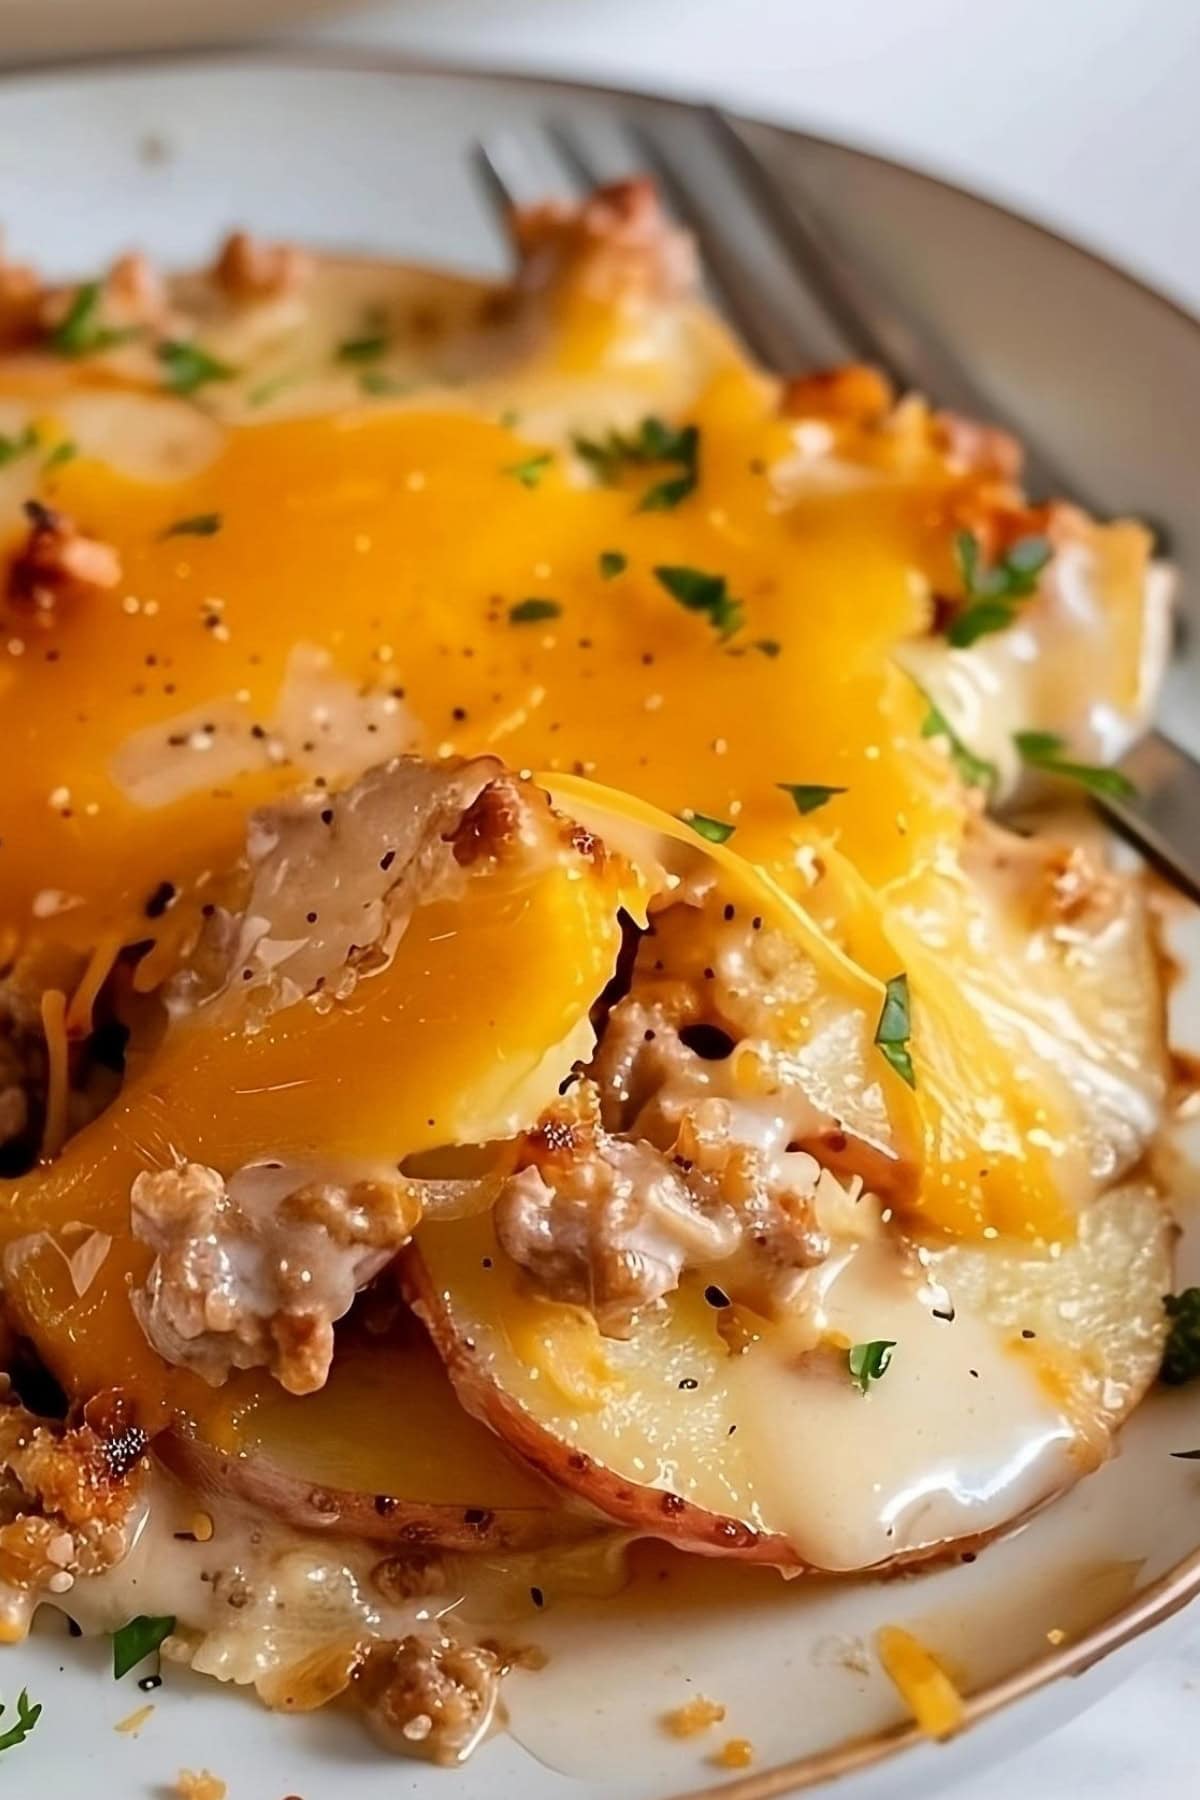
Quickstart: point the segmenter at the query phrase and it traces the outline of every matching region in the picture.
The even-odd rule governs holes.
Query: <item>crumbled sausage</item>
[[[271,299],[296,291],[309,279],[314,267],[311,255],[295,245],[283,242],[269,242],[240,230],[232,233],[224,242],[214,265],[213,274],[218,285],[235,301],[253,301]]]
[[[879,369],[863,364],[849,364],[840,367],[817,371],[793,378],[784,385],[780,408],[788,418],[812,417],[867,426],[877,424],[892,410],[895,393],[886,376]]]
[[[10,564],[6,592],[11,603],[32,609],[47,623],[62,603],[89,598],[93,593],[114,588],[121,579],[121,562],[113,546],[83,534],[68,516],[31,500],[24,505],[30,529]]]
[[[684,1270],[738,1258],[747,1265],[745,1283],[770,1288],[824,1258],[829,1240],[817,1221],[813,1200],[820,1170],[811,1156],[765,1151],[739,1138],[736,1114],[727,1101],[699,1092],[681,1107],[673,1139],[660,1146],[645,1139],[614,1137],[601,1127],[598,1091],[586,1080],[573,1087],[522,1142],[516,1171],[502,1186],[493,1212],[502,1248],[552,1298],[590,1307],[603,1334],[616,1337],[629,1335],[639,1310],[675,1289]]]
[[[145,1472],[145,1437],[129,1419],[122,1404],[112,1396],[98,1396],[89,1403],[79,1424],[65,1426],[37,1419],[8,1394],[0,1403],[0,1583],[22,1592],[60,1594],[69,1591],[75,1577],[99,1573],[123,1559],[137,1519]]]
[[[576,206],[556,201],[514,212],[510,225],[521,264],[518,285],[525,291],[545,289],[565,277],[598,297],[618,298],[644,295],[662,300],[688,292],[695,284],[696,262],[691,239],[668,223],[651,180],[638,176],[600,187]]]
[[[227,1181],[212,1168],[190,1162],[180,1168],[138,1175],[130,1195],[134,1233],[156,1251],[155,1263],[131,1301],[150,1342],[167,1361],[193,1369],[212,1385],[220,1385],[235,1368],[266,1367],[290,1393],[310,1393],[324,1385],[333,1355],[335,1321],[347,1312],[359,1287],[371,1280],[409,1239],[420,1214],[419,1192],[405,1182],[363,1178],[342,1184],[305,1179],[303,1172],[276,1164],[252,1165]]]
[[[17,349],[36,342],[41,335],[41,314],[44,292],[40,277],[32,267],[0,259],[0,349],[7,350]]]
[[[374,1728],[391,1748],[449,1767],[462,1763],[488,1733],[497,1717],[503,1665],[495,1651],[484,1647],[408,1636],[401,1640],[384,1640],[371,1646],[354,1678],[355,1696]]]

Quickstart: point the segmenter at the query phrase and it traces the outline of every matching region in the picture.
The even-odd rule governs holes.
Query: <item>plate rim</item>
[[[553,87],[614,102],[634,99],[686,114],[716,104],[737,122],[766,128],[800,144],[837,151],[967,201],[1020,226],[1098,270],[1193,334],[1200,349],[1200,313],[1131,269],[1017,207],[878,150],[717,101],[659,93],[652,88],[586,81],[557,73],[470,62],[447,62],[394,50],[304,44],[285,38],[273,43],[243,44],[229,40],[177,48],[115,49],[82,56],[42,57],[0,69],[0,99],[8,89],[56,77],[95,79],[126,73],[204,69],[235,62],[254,67],[487,82],[498,81],[528,88]],[[1073,1641],[1036,1656],[1022,1666],[964,1696],[963,1722],[954,1735],[959,1737],[1064,1677],[1081,1675],[1167,1621],[1200,1595],[1200,1544],[1143,1590]],[[931,1741],[913,1720],[902,1722],[729,1781],[664,1795],[663,1800],[780,1800],[876,1768]]]

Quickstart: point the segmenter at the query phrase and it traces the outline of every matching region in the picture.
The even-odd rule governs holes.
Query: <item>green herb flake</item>
[[[508,615],[511,624],[523,624],[548,620],[560,616],[562,611],[561,604],[554,600],[545,598],[531,597],[522,600],[510,607]]]
[[[1046,537],[1031,535],[1019,539],[990,567],[981,566],[979,541],[970,531],[960,531],[955,537],[955,552],[964,591],[964,606],[952,619],[947,630],[948,641],[956,648],[968,648],[983,637],[1007,628],[1015,620],[1017,603],[1036,592],[1038,578],[1053,553]]]
[[[48,473],[67,464],[78,456],[79,452],[77,444],[71,439],[62,439],[51,450],[44,461],[43,470]]]
[[[907,974],[901,973],[887,982],[884,1002],[873,1041],[890,1065],[912,1089],[917,1085],[909,1046],[911,1037],[909,984]]]
[[[372,397],[395,397],[412,391],[414,383],[391,376],[381,369],[365,369],[358,375],[358,384],[361,391]]]
[[[1136,798],[1138,790],[1133,782],[1118,769],[1081,763],[1064,756],[1066,741],[1055,733],[1025,731],[1014,734],[1014,743],[1022,760],[1026,765],[1075,783],[1094,795],[1123,800]]]
[[[553,452],[543,452],[531,456],[516,463],[504,466],[501,472],[515,479],[524,487],[531,490],[539,485],[543,475],[553,462]]]
[[[1163,1303],[1169,1326],[1159,1377],[1165,1385],[1176,1386],[1185,1384],[1200,1374],[1200,1287],[1190,1287],[1177,1294],[1164,1296]]]
[[[114,1633],[112,1638],[114,1679],[120,1679],[133,1668],[158,1649],[175,1628],[175,1617],[138,1615]]]
[[[39,439],[33,425],[27,424],[20,432],[12,436],[0,434],[0,468],[36,448]]]
[[[847,1363],[850,1377],[863,1395],[867,1394],[872,1382],[879,1380],[886,1372],[892,1362],[892,1353],[896,1346],[896,1340],[872,1340],[851,1346],[847,1352]]]
[[[704,614],[723,641],[731,636],[743,625],[744,608],[741,602],[729,595],[725,578],[685,566],[659,565],[653,571],[657,580],[674,599],[688,610]]]
[[[293,371],[283,373],[267,379],[248,390],[245,397],[247,405],[257,408],[267,404],[304,378],[300,373]]]
[[[773,661],[781,654],[782,646],[778,640],[767,638],[763,638],[754,641],[750,647]]]
[[[166,385],[172,392],[186,397],[210,382],[232,379],[236,372],[232,367],[221,362],[195,343],[181,340],[165,340],[157,346],[157,357],[163,368]]]
[[[698,428],[691,424],[673,427],[652,416],[643,419],[635,434],[610,433],[600,440],[577,435],[573,440],[575,451],[591,468],[598,481],[611,486],[626,467],[643,467],[655,464],[677,465],[678,472],[652,485],[641,497],[637,511],[673,510],[695,490],[698,481],[700,438]]]
[[[600,573],[603,579],[610,580],[618,576],[625,571],[628,565],[626,556],[621,552],[613,550],[606,550],[601,552],[598,558],[598,565]]]
[[[179,536],[209,537],[218,534],[224,521],[222,515],[216,512],[195,515],[178,519],[164,529],[161,535],[164,539]]]
[[[691,812],[682,816],[684,820],[699,836],[712,843],[723,844],[732,837],[736,829],[734,824],[695,812]]]
[[[805,816],[822,808],[833,798],[848,792],[846,788],[819,784],[777,783],[776,786],[791,797],[799,814]]]
[[[388,338],[381,334],[371,334],[345,340],[337,345],[336,356],[339,361],[355,363],[374,361],[386,354],[388,347]]]
[[[140,327],[112,328],[101,323],[103,299],[102,284],[97,280],[81,285],[63,317],[50,333],[48,341],[51,349],[63,356],[76,357],[99,353],[140,335]]]
[[[922,739],[940,739],[945,741],[952,761],[960,777],[967,785],[982,788],[990,792],[998,783],[998,770],[994,764],[976,755],[957,735],[940,709],[930,701],[929,709],[921,728]]]
[[[42,1713],[42,1705],[39,1703],[30,1705],[27,1690],[22,1689],[17,1699],[17,1717],[15,1722],[0,1733],[0,1751],[8,1750],[21,1744],[35,1727]],[[7,1709],[0,1704],[0,1718]]]

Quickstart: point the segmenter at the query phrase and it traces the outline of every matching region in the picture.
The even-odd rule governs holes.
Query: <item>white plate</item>
[[[721,1785],[726,1800],[766,1800],[808,1784],[850,1738],[866,1740],[837,1792],[848,1800],[925,1794],[1065,1720],[1143,1655],[1149,1621],[1161,1646],[1169,1609],[1200,1586],[1200,1472],[1167,1453],[1200,1443],[1200,1396],[1155,1396],[1131,1422],[1118,1457],[1056,1506],[972,1564],[888,1584],[781,1583],[771,1575],[710,1570],[698,1584],[671,1562],[653,1613],[608,1603],[572,1616],[576,1645],[539,1675],[513,1677],[514,1735],[496,1739],[455,1776],[383,1758],[347,1719],[275,1719],[241,1696],[171,1670],[139,1736],[112,1733],[147,1697],[110,1679],[104,1645],[70,1644],[56,1626],[0,1658],[0,1686],[9,1701],[23,1682],[45,1706],[45,1720],[4,1772],[14,1794],[161,1796],[180,1767],[210,1768],[229,1782],[230,1799],[395,1800],[398,1795],[472,1800],[653,1800]],[[616,112],[629,103],[679,121],[682,109],[534,82],[416,72],[263,54],[12,78],[0,84],[0,209],[11,249],[59,272],[82,272],[132,244],[177,263],[202,258],[232,222],[319,243],[478,266],[496,265],[502,245],[469,165],[473,140],[565,108],[611,143]],[[980,201],[871,157],[764,126],[759,140],[782,174],[798,174],[859,257],[940,331],[1004,413],[1019,415],[1100,508],[1138,510],[1164,522],[1186,567],[1200,563],[1193,450],[1200,437],[1200,329],[1181,312],[1084,253]],[[906,1623],[953,1662],[982,1722],[950,1746],[912,1745],[896,1694],[860,1652],[882,1622]],[[754,1741],[756,1765],[746,1777],[720,1777],[704,1759],[708,1743],[666,1738],[656,1717],[698,1691],[723,1701],[730,1731]],[[1200,747],[1195,661],[1176,677],[1168,713],[1172,726]],[[1200,1046],[1200,984],[1176,994],[1180,1038]],[[1185,1206],[1182,1275],[1200,1279],[1200,1232]],[[1200,932],[1181,914],[1191,962],[1200,968]],[[1132,1634],[1132,1643],[1081,1673],[1081,1666]]]

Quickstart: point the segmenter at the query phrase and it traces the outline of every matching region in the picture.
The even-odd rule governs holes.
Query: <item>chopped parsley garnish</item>
[[[979,540],[970,532],[963,530],[955,536],[955,552],[964,589],[965,605],[952,619],[946,631],[949,642],[957,648],[967,648],[985,636],[1008,627],[1015,619],[1017,602],[1035,593],[1038,577],[1050,558],[1052,549],[1046,537],[1030,535],[1017,540],[990,568],[981,565]]]
[[[21,1744],[37,1724],[43,1710],[41,1704],[30,1704],[27,1691],[22,1688],[17,1701],[17,1720],[0,1734],[0,1751],[8,1750]],[[0,1703],[0,1716],[7,1709]]]
[[[113,1634],[113,1675],[118,1680],[153,1652],[157,1650],[174,1629],[175,1617],[138,1615]]]
[[[413,383],[396,378],[379,369],[365,369],[359,374],[358,381],[361,391],[369,395],[378,397],[399,395],[411,391]]]
[[[185,535],[205,537],[216,535],[220,530],[223,522],[222,514],[214,512],[180,518],[165,528],[162,534],[163,538]]]
[[[646,490],[639,503],[638,511],[672,510],[694,491],[699,477],[699,430],[694,424],[673,427],[652,416],[644,419],[635,434],[626,435],[611,430],[603,440],[577,436],[573,440],[575,451],[592,469],[599,481],[611,485],[626,466],[677,465],[679,472],[660,481]]]
[[[778,640],[766,638],[753,641],[751,647],[770,659],[775,659],[781,654],[782,646]]]
[[[157,357],[163,367],[166,384],[171,391],[182,396],[190,395],[202,386],[211,382],[231,379],[236,372],[233,368],[221,362],[195,343],[178,340],[165,340],[157,346]]]
[[[598,559],[599,570],[602,577],[607,580],[612,579],[624,572],[628,566],[626,556],[621,552],[613,550],[605,550],[600,553]]]
[[[127,341],[139,334],[139,327],[114,328],[103,325],[100,317],[103,300],[102,285],[98,280],[84,284],[78,289],[66,313],[49,335],[49,346],[60,355],[75,357],[97,353]]]
[[[847,1364],[852,1381],[859,1387],[861,1393],[866,1395],[872,1382],[879,1380],[886,1372],[892,1360],[892,1353],[896,1346],[896,1340],[873,1340],[851,1346],[847,1352]]]
[[[1170,1323],[1160,1371],[1160,1380],[1167,1385],[1183,1385],[1200,1374],[1200,1287],[1189,1287],[1178,1294],[1164,1296],[1164,1310]]]
[[[344,362],[358,362],[373,361],[384,355],[388,348],[388,338],[381,334],[371,334],[345,340],[337,346],[337,359]]]
[[[995,765],[972,752],[957,735],[939,708],[930,701],[929,710],[920,730],[923,739],[945,739],[951,759],[960,777],[968,785],[991,791],[997,783],[998,773]]]
[[[43,465],[44,472],[49,472],[73,460],[78,454],[78,446],[73,440],[63,439],[58,442],[49,453]]]
[[[35,448],[38,443],[38,436],[32,425],[27,424],[19,434],[11,436],[0,434],[0,468]]]
[[[1136,798],[1137,787],[1118,769],[1081,763],[1064,756],[1066,741],[1055,733],[1032,731],[1017,732],[1013,739],[1022,761],[1029,766],[1074,782],[1096,795],[1125,800]]]
[[[737,828],[734,824],[698,813],[693,812],[685,816],[684,821],[701,837],[712,843],[723,844],[731,838]]]
[[[533,489],[538,486],[544,473],[553,461],[553,455],[550,451],[533,455],[518,462],[504,467],[502,473],[511,476],[527,489]]]
[[[729,594],[725,578],[685,566],[661,565],[654,568],[655,577],[671,596],[688,610],[705,614],[720,637],[726,639],[733,635],[743,623],[744,609],[742,603]]]
[[[245,396],[247,405],[254,407],[262,406],[272,401],[289,388],[304,378],[299,372],[293,371],[276,375],[267,379],[250,389]]]
[[[912,1089],[916,1087],[916,1079],[909,1046],[911,1036],[909,987],[907,974],[902,973],[887,981],[884,1002],[873,1041],[890,1065]]]
[[[825,806],[831,798],[848,792],[846,788],[819,784],[777,783],[777,787],[791,797],[799,814],[807,815]]]
[[[510,623],[521,624],[542,621],[560,616],[562,611],[560,603],[551,599],[531,597],[516,603],[509,610],[508,616]]]

